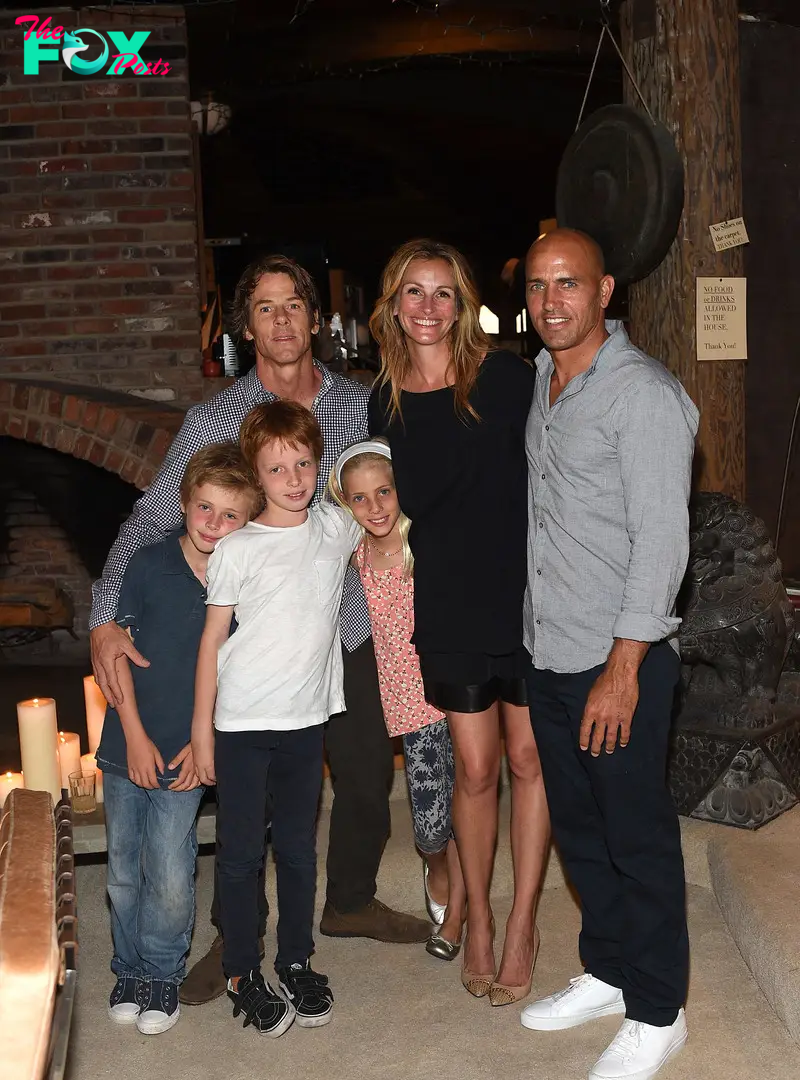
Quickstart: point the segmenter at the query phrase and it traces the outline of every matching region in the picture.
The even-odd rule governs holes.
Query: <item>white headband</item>
[[[391,461],[391,450],[385,443],[373,440],[366,440],[352,445],[342,452],[335,465],[334,470],[337,483],[341,489],[341,476],[344,465],[349,461],[362,454],[371,453],[379,454]]]

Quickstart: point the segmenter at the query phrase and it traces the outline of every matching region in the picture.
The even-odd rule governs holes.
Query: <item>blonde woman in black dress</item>
[[[510,351],[495,350],[479,325],[479,300],[467,262],[458,250],[432,240],[405,243],[391,258],[383,274],[382,293],[369,325],[381,349],[381,371],[369,405],[370,434],[386,436],[390,442],[399,501],[412,523],[409,541],[415,558],[415,646],[419,655],[427,700],[447,714],[455,755],[454,829],[467,891],[468,910],[461,979],[469,993],[503,1006],[529,995],[538,945],[535,915],[549,833],[547,803],[528,709],[525,676],[529,661],[522,644],[522,609],[526,580],[527,483],[524,432],[533,392],[534,373],[530,366]],[[512,803],[511,835],[515,890],[498,968],[494,948],[495,929],[489,894],[498,823],[497,791],[501,756],[501,728],[511,775]]]

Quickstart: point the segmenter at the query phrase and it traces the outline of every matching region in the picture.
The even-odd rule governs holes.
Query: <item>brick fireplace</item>
[[[53,582],[69,594],[75,608],[75,630],[86,632],[89,585],[97,567],[87,565],[79,538],[14,470],[12,439],[46,448],[40,467],[54,471],[52,451],[64,456],[58,467],[111,472],[140,490],[148,485],[188,407],[218,387],[201,376],[199,267],[194,144],[191,130],[184,12],[178,6],[75,9],[52,7],[0,12],[0,436],[5,436],[3,518],[0,522],[0,578],[19,584]],[[23,72],[24,26],[15,25],[16,17],[32,15],[56,28],[149,33],[139,53],[146,63],[169,63],[168,74],[108,74],[106,64],[98,74],[79,77],[67,68],[59,50],[34,73]]]
[[[19,381],[0,379],[0,444],[0,499],[0,582],[12,580],[16,589],[28,583],[64,589],[75,611],[74,631],[81,636],[87,632],[91,580],[100,573],[102,554],[112,543],[118,526],[131,507],[137,492],[148,486],[184,416],[182,409],[132,395],[51,382]],[[54,483],[81,494],[67,506],[60,499],[60,513],[39,494],[42,470],[47,472],[50,489]],[[7,452],[16,440],[51,452],[32,461],[25,445],[15,454]],[[91,475],[94,470],[118,477],[128,494],[110,487]],[[95,557],[86,557],[87,545]]]

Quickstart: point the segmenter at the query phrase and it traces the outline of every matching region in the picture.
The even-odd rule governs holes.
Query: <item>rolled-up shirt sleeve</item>
[[[648,642],[659,641],[675,633],[681,620],[675,616],[675,602],[687,565],[689,550],[689,526],[688,509],[694,441],[698,424],[697,409],[679,386],[654,378],[638,385],[620,402],[618,422],[618,449],[625,508],[626,526],[630,542],[630,554],[621,610],[614,623],[613,637]]]

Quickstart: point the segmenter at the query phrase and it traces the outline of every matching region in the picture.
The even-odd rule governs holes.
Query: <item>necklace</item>
[[[398,554],[402,551],[402,546],[395,551],[391,552],[380,551],[375,544],[371,536],[368,536],[368,540],[369,544],[375,552],[385,558],[391,558]]]

